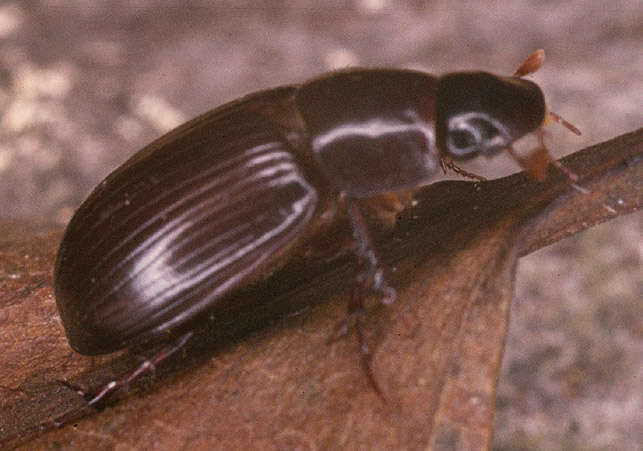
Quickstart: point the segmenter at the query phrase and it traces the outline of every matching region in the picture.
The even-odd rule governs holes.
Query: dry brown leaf
[[[366,337],[374,352],[373,371],[385,394],[386,403],[370,388],[359,364],[353,337],[326,344],[332,330],[345,316],[346,289],[351,282],[350,257],[328,262],[294,261],[269,280],[236,295],[258,306],[244,321],[222,320],[206,325],[184,351],[163,364],[153,378],[146,378],[128,393],[120,393],[104,411],[35,439],[29,433],[9,445],[28,443],[28,448],[95,449],[133,448],[146,449],[487,449],[492,435],[494,398],[518,257],[592,225],[635,210],[643,206],[643,129],[581,151],[565,159],[565,164],[581,176],[580,184],[591,192],[587,195],[573,189],[553,168],[546,182],[538,183],[521,174],[483,183],[445,181],[423,189],[419,204],[403,215],[393,235],[379,240],[382,256],[392,270],[389,279],[398,290],[398,299],[391,307],[370,303]],[[53,299],[51,272],[61,231],[48,232],[38,226],[0,222],[0,439],[19,433],[84,403],[76,393],[55,381],[66,380],[91,388],[106,382],[140,361],[141,349],[93,359],[73,353],[66,342]],[[284,310],[294,313],[267,321]]]

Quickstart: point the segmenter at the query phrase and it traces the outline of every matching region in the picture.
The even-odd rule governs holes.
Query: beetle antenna
[[[579,129],[569,122],[556,113],[552,112],[553,111],[548,111],[547,114],[550,120],[552,120],[562,125],[575,134],[580,136],[581,135],[581,131]]]
[[[542,65],[544,61],[545,57],[545,53],[543,49],[538,49],[527,58],[516,70],[513,75],[515,77],[522,77],[533,73],[537,71]]]

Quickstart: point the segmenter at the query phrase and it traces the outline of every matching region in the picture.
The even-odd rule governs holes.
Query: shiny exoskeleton
[[[350,222],[361,267],[357,283],[381,293],[389,301],[395,294],[387,285],[362,216],[363,201],[390,203],[391,197],[429,183],[441,165],[481,155],[491,156],[526,134],[540,129],[548,116],[542,91],[536,84],[521,77],[539,67],[543,54],[536,53],[512,76],[498,76],[483,72],[453,73],[438,77],[420,71],[384,69],[355,69],[330,73],[298,86],[288,86],[255,93],[206,113],[153,142],[108,176],[91,194],[74,215],[63,238],[55,268],[55,294],[70,346],[82,354],[108,353],[182,327],[205,312],[216,322],[217,312],[226,311],[230,293],[272,272],[343,214]],[[392,203],[402,208],[405,202]]]

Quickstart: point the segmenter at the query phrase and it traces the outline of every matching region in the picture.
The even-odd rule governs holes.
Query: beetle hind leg
[[[65,381],[60,381],[62,384],[75,391],[85,399],[85,405],[74,411],[68,412],[53,420],[52,425],[56,428],[64,425],[83,414],[89,409],[94,409],[99,408],[103,401],[111,394],[120,388],[127,386],[146,373],[155,371],[157,365],[171,356],[185,346],[188,341],[192,338],[194,332],[187,332],[171,343],[159,351],[151,358],[144,361],[133,371],[126,374],[120,378],[111,381],[104,385],[96,392],[89,392],[84,390],[78,386]]]
[[[119,379],[113,380],[104,385],[95,393],[85,390],[79,386],[62,380],[58,382],[75,392],[84,399],[83,405],[65,412],[53,418],[9,436],[0,439],[0,448],[8,444],[36,436],[45,432],[63,427],[101,407],[104,400],[115,391],[128,385],[145,373],[154,371],[156,366],[184,347],[193,335],[191,331],[182,335],[159,351],[151,358],[144,361],[133,371],[128,373]]]
[[[87,403],[90,408],[98,404],[110,394],[122,387],[127,386],[137,379],[142,375],[146,373],[155,371],[157,365],[168,358],[182,348],[183,348],[193,335],[193,332],[187,332],[176,340],[162,349],[150,359],[145,360],[132,372],[118,379],[109,382],[102,387]]]

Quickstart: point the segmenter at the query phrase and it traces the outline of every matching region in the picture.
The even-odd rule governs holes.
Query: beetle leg
[[[358,263],[356,267],[356,275],[351,288],[351,292],[347,307],[347,314],[345,319],[338,324],[327,342],[329,344],[347,335],[350,330],[355,330],[360,354],[360,363],[369,383],[376,393],[383,399],[385,399],[383,394],[375,378],[370,364],[372,359],[372,355],[366,342],[363,327],[365,315],[363,287],[357,282],[359,275],[363,272],[364,260],[358,257]]]
[[[360,262],[359,266],[361,269],[358,273],[355,279],[357,286],[364,288],[368,288],[378,294],[382,303],[387,304],[393,303],[396,297],[396,292],[393,288],[389,286],[385,279],[383,269],[380,267],[378,259],[373,246],[368,226],[363,215],[355,201],[349,199],[347,202],[348,211],[352,226],[353,236],[357,243],[357,248],[356,252]]]
[[[351,222],[354,238],[358,244],[357,251],[358,263],[356,269],[356,275],[354,280],[348,305],[346,327],[354,325],[360,352],[360,362],[370,384],[376,393],[384,400],[383,393],[376,380],[371,367],[372,354],[366,342],[363,327],[365,317],[364,300],[367,289],[380,295],[380,301],[385,304],[391,304],[396,299],[396,291],[385,281],[383,269],[380,267],[378,259],[372,244],[372,239],[365,219],[355,200],[347,199],[347,209]]]
[[[396,299],[396,292],[385,280],[383,271],[379,264],[376,254],[371,243],[372,241],[367,223],[362,212],[353,200],[347,200],[347,209],[351,222],[354,238],[358,245],[356,250],[357,262],[350,295],[346,320],[338,324],[328,341],[330,343],[346,335],[353,327],[358,328],[364,315],[364,298],[366,289],[380,295],[380,301],[385,304],[391,304]],[[367,349],[363,344],[360,338],[360,349]]]
[[[33,435],[31,434],[40,434],[51,430],[60,428],[83,416],[93,409],[109,395],[118,389],[131,383],[146,372],[153,371],[157,365],[168,358],[186,345],[193,335],[191,331],[181,336],[176,340],[162,349],[150,359],[141,363],[137,369],[119,379],[113,380],[106,384],[94,395],[84,390],[78,386],[64,381],[59,382],[78,393],[86,401],[83,406],[68,411],[56,417],[24,430],[19,433],[3,438],[0,442],[0,448],[16,440],[20,440]]]
[[[578,181],[578,175],[576,174],[550,155],[548,152],[544,142],[544,138],[545,136],[544,132],[541,128],[538,132],[539,146],[540,149],[544,149],[544,151],[548,159],[548,163],[555,167],[565,174],[569,181],[573,184]]]
[[[156,366],[168,358],[182,348],[189,340],[193,336],[193,332],[187,332],[172,343],[161,350],[151,358],[141,363],[137,369],[121,378],[109,382],[103,386],[96,395],[87,402],[88,406],[93,407],[110,394],[120,388],[128,385],[145,373],[155,370]]]
[[[575,187],[578,180],[578,175],[553,158],[549,153],[544,141],[545,133],[541,128],[538,132],[538,137],[539,145],[529,153],[526,157],[522,157],[516,153],[514,149],[509,145],[506,149],[509,155],[533,178],[540,181],[544,180],[546,176],[546,170],[549,165],[554,166],[566,176],[572,186]]]
[[[85,392],[76,386],[63,381],[63,384],[73,389],[81,396],[86,399],[86,405],[82,408],[78,410],[84,410],[88,407],[94,407],[107,397],[110,394],[120,388],[128,385],[147,372],[154,371],[157,365],[168,358],[182,348],[183,348],[193,335],[193,332],[187,332],[172,343],[162,349],[150,359],[145,360],[132,372],[127,374],[119,379],[113,380],[106,384],[95,394]],[[63,417],[73,416],[71,412],[53,420],[56,423],[61,423],[55,427],[63,426],[65,422],[57,421]]]
[[[451,158],[444,156],[440,158],[440,165],[446,175],[448,169],[452,170],[452,171],[461,176],[482,182],[487,180],[485,177],[469,172],[461,168],[455,164]]]
[[[345,323],[347,327],[354,327],[358,344],[360,355],[360,363],[369,383],[374,390],[380,397],[384,398],[383,394],[376,380],[371,367],[372,355],[365,338],[363,327],[365,319],[364,296],[364,287],[358,280],[360,273],[363,272],[364,261],[360,258],[356,268],[357,275],[353,284],[347,308],[347,319]]]

